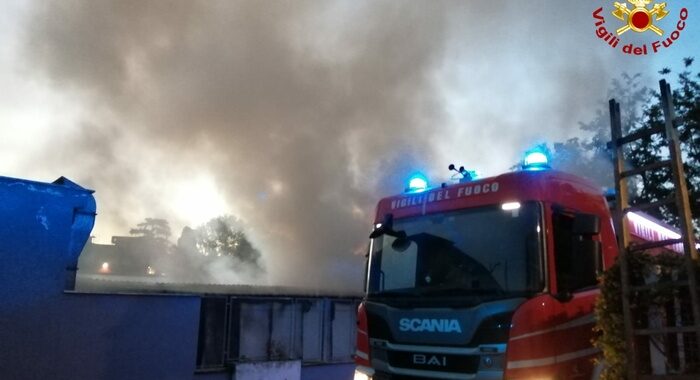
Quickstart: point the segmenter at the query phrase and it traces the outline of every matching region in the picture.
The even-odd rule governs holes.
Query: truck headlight
[[[354,376],[353,380],[371,380],[371,377],[364,373],[356,370],[354,374]]]

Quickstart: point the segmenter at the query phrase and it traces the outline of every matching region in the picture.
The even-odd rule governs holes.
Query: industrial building
[[[51,184],[0,177],[0,216],[4,221],[0,226],[0,371],[3,379],[267,379],[341,379],[352,376],[352,356],[354,352],[355,310],[359,299],[354,295],[326,294],[306,294],[288,289],[268,289],[206,285],[172,288],[166,292],[156,280],[149,284],[116,278],[83,277],[77,269],[79,256],[93,226],[96,208],[93,193],[64,178]]]

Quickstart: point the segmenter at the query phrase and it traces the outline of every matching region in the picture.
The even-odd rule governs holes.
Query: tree
[[[148,218],[129,230],[131,237],[114,237],[113,241],[119,251],[119,255],[114,264],[120,268],[120,273],[134,276],[153,275],[166,276],[170,280],[200,283],[239,283],[258,279],[260,274],[264,273],[260,251],[254,247],[236,218],[230,215],[215,218],[196,228],[184,227],[176,245],[170,242],[171,232],[169,223],[166,219]]]
[[[149,237],[162,242],[168,242],[171,235],[171,230],[168,221],[164,219],[154,218],[145,218],[145,221],[140,223],[129,231],[130,235],[135,236]]]
[[[262,269],[260,261],[261,253],[251,243],[243,231],[237,227],[238,222],[233,216],[221,216],[213,219],[196,229],[196,247],[199,253],[205,256],[213,258],[220,257],[231,259],[235,267],[244,266],[258,270]]]
[[[147,218],[142,222],[137,224],[136,227],[130,229],[130,233],[131,237],[117,236],[112,237],[112,241],[118,253],[112,260],[112,265],[116,273],[134,276],[154,275],[158,272],[162,272],[162,268],[159,264],[167,259],[173,251],[173,244],[169,241],[170,233],[170,228],[168,223],[165,219]]]
[[[678,84],[673,91],[673,99],[676,115],[682,121],[678,126],[678,131],[691,204],[691,212],[695,216],[694,223],[697,232],[700,219],[700,204],[698,200],[700,192],[700,73],[693,73],[691,69],[693,58],[684,58],[684,70],[678,76]],[[673,188],[670,169],[661,169],[643,174],[641,180],[636,187],[637,192],[632,204],[647,203],[662,200],[673,195]],[[645,137],[631,147],[628,157],[632,166],[639,167],[663,160],[668,159],[668,151],[666,147],[665,135],[659,134],[652,137]],[[663,127],[665,120],[662,110],[660,93],[653,92],[652,101],[645,107],[642,120],[634,125],[630,132],[659,126]],[[675,205],[662,206],[659,211],[651,210],[651,214],[664,220],[673,225],[678,225],[678,214]],[[664,69],[659,73],[666,75],[670,73],[670,69]]]
[[[171,265],[170,272],[176,277],[186,281],[204,283],[242,283],[259,280],[260,275],[264,273],[260,251],[253,246],[240,223],[235,217],[228,215],[211,219],[210,221],[196,228],[184,227],[178,240],[173,261],[177,265]]]
[[[552,158],[552,165],[554,169],[575,173],[592,180],[602,187],[614,188],[613,168],[611,154],[607,147],[607,143],[611,140],[610,133],[610,121],[607,103],[602,103],[595,115],[590,121],[578,123],[580,130],[590,136],[581,138],[573,138],[563,142],[555,142],[549,151]],[[631,75],[624,73],[621,77],[612,81],[608,94],[608,98],[614,98],[619,101],[625,110],[622,115],[623,133],[626,134],[641,122],[644,109],[644,105],[649,101],[650,91],[640,83],[641,79],[641,74]]]
[[[638,329],[647,326],[647,317],[653,308],[656,318],[670,308],[674,310],[680,306],[678,288],[667,286],[671,282],[682,281],[684,262],[681,256],[671,252],[659,254],[640,253],[626,256],[632,286],[648,285],[649,272],[660,282],[646,292],[631,292],[629,301],[637,317],[632,320]],[[692,58],[685,58],[684,62],[685,70],[678,75],[678,81],[672,94],[676,116],[683,120],[677,127],[680,140],[692,210],[697,231],[700,209],[697,199],[700,191],[700,87],[698,80],[700,74],[691,73]],[[620,266],[616,263],[602,275],[601,295],[597,300],[596,310],[595,345],[603,351],[605,366],[600,379],[623,379],[627,366],[626,347],[623,319]],[[632,204],[655,202],[671,196],[674,189],[669,168],[648,172],[636,178],[630,187],[633,197]],[[665,134],[656,134],[627,145],[625,155],[630,167],[640,167],[669,158]],[[631,110],[623,105],[622,115],[630,114],[629,124],[623,126],[623,135],[637,131],[664,126],[665,118],[662,111],[660,93],[650,92],[649,100],[638,115],[635,108]],[[674,225],[678,225],[677,211],[673,205],[648,212]],[[683,371],[683,368],[675,368],[672,358],[665,363],[674,371]],[[670,74],[671,69],[665,68],[659,72],[662,76]]]
[[[611,150],[606,146],[610,138],[610,123],[607,105],[597,111],[593,119],[580,125],[581,130],[590,134],[588,138],[576,138],[563,142],[554,143],[551,149],[545,146],[551,155],[554,168],[579,174],[595,181],[601,186],[610,188],[614,187]],[[700,193],[700,73],[691,72],[693,58],[684,58],[684,70],[679,75],[673,94],[676,116],[683,121],[678,128],[691,203],[691,211],[695,217],[694,221],[697,232],[700,224],[700,204],[698,200]],[[660,94],[645,87],[640,84],[641,74],[632,75],[624,74],[620,78],[613,80],[608,95],[621,103],[622,111],[623,136],[641,129],[663,126],[665,122],[661,106]],[[631,192],[632,204],[655,202],[666,198],[673,192],[670,169],[662,169],[629,179],[629,187]],[[656,134],[625,146],[625,155],[628,167],[641,167],[669,158],[664,134]],[[677,211],[674,205],[647,212],[673,225],[678,225]],[[671,69],[665,68],[658,72],[662,75],[671,74]]]

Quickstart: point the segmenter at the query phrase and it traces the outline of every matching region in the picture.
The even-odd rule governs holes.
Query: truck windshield
[[[386,233],[373,239],[368,272],[368,296],[412,297],[429,295],[454,297],[477,296],[481,299],[521,296],[538,292],[543,289],[541,207],[536,201],[522,204],[514,203],[394,220],[392,228],[393,234]]]

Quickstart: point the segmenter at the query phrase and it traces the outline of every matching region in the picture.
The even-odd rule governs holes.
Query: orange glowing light
[[[100,268],[99,272],[102,273],[109,273],[111,272],[110,265],[108,262],[103,262]]]

